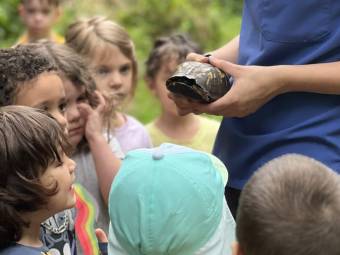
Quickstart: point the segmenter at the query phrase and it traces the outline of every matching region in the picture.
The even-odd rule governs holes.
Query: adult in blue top
[[[208,105],[204,105],[171,96],[176,102],[180,114],[195,113],[206,113],[224,116],[215,144],[214,152],[227,166],[230,176],[227,191],[227,201],[232,210],[235,214],[240,191],[255,170],[268,161],[285,153],[299,153],[317,159],[336,171],[340,171],[340,28],[340,1],[308,0],[297,1],[275,0],[244,0],[243,20],[240,34],[221,48],[211,52],[212,57],[207,58],[196,54],[189,54],[188,59],[211,63],[234,77],[234,84],[230,91],[222,98]]]

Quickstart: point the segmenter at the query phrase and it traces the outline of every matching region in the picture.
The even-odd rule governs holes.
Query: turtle
[[[214,101],[223,96],[231,88],[232,82],[231,76],[225,73],[219,69],[215,67],[210,64],[193,61],[186,61],[179,65],[174,73],[171,77],[167,79],[166,83],[167,89],[175,94],[179,94],[181,95],[200,102],[201,103],[209,103]]]

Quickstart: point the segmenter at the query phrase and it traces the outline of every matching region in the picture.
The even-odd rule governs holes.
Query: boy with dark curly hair
[[[7,49],[0,49],[0,106],[13,105],[23,105],[41,109],[50,113],[57,121],[61,126],[64,132],[67,133],[67,122],[64,113],[66,104],[65,101],[65,94],[62,81],[53,60],[39,51],[39,45],[29,44]],[[41,232],[41,238],[45,246],[50,249],[56,250],[57,254],[76,254],[74,227],[72,212],[71,210],[66,210],[51,217],[42,223]]]

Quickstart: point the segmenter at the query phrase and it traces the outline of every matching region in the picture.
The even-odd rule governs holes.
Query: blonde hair
[[[320,162],[306,156],[295,154],[286,154],[270,161],[258,170],[251,178],[242,190],[237,216],[236,235],[241,248],[245,255],[255,255],[266,254],[285,255],[289,254],[302,255],[335,255],[339,254],[340,218],[340,176]]]
[[[137,77],[138,71],[134,45],[127,31],[120,25],[104,17],[94,17],[89,19],[79,20],[69,26],[65,34],[66,43],[81,55],[87,58],[92,58],[98,48],[103,48],[108,45],[112,45],[118,47],[125,57],[131,60],[132,64],[132,88],[131,95],[134,94],[137,83]]]

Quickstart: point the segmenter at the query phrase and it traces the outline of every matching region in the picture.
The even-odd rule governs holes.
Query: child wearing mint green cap
[[[111,221],[109,239],[109,254],[120,255],[209,255],[231,255],[231,244],[234,240],[235,232],[235,223],[224,198],[224,190],[227,180],[227,172],[224,165],[215,157],[209,154],[173,144],[163,144],[159,147],[151,149],[140,149],[129,152],[123,162],[121,168],[112,185],[109,198],[109,212]]]

